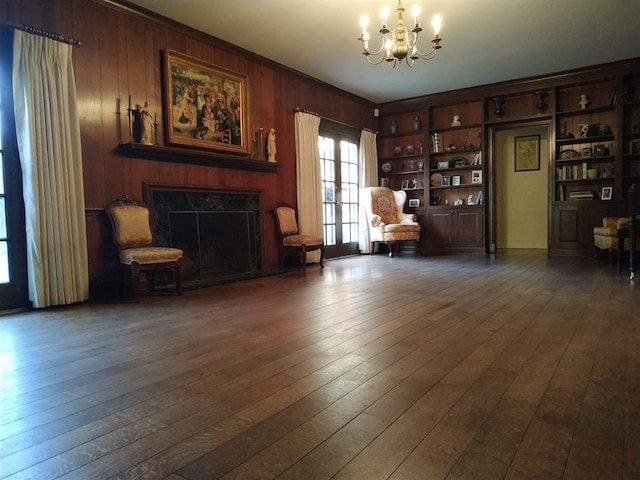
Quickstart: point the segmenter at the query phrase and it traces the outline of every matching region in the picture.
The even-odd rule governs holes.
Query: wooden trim
[[[166,161],[184,163],[193,163],[202,165],[226,168],[267,172],[276,172],[280,164],[263,160],[258,160],[242,156],[210,151],[205,151],[175,147],[171,147],[155,145],[148,145],[132,143],[120,144],[118,149],[120,153],[133,157],[149,159],[160,161]]]

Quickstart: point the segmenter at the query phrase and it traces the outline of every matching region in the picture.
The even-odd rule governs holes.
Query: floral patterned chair
[[[419,243],[421,229],[415,214],[407,214],[403,212],[404,205],[406,201],[406,191],[395,191],[385,187],[368,187],[361,190],[361,202],[365,210],[369,229],[372,254],[375,241],[389,245],[389,256],[393,257],[398,248],[398,242],[412,240]]]
[[[112,224],[113,238],[119,252],[119,260],[121,268],[120,293],[123,294],[124,273],[128,272],[130,275],[136,303],[139,299],[139,275],[141,271],[150,274],[150,289],[154,290],[156,273],[160,270],[168,269],[174,272],[174,278],[176,294],[181,295],[183,250],[177,248],[154,246],[150,222],[150,209],[144,204],[127,197],[113,201],[105,210]]]
[[[280,239],[280,245],[282,264],[284,265],[287,252],[292,251],[297,254],[302,270],[306,270],[307,256],[307,252],[318,250],[320,251],[319,267],[324,268],[325,246],[323,236],[305,235],[300,233],[297,220],[297,210],[293,207],[281,201],[273,208],[276,215],[277,226]]]

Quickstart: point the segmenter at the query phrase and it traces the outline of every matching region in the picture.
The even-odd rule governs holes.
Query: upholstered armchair
[[[412,240],[419,243],[421,227],[415,214],[404,214],[403,210],[406,199],[406,191],[394,191],[385,187],[368,187],[361,190],[361,201],[365,211],[369,230],[372,254],[375,242],[386,243],[389,247],[389,256],[392,257],[397,252],[398,242]]]
[[[594,245],[597,255],[599,250],[606,250],[609,254],[611,260],[613,251],[617,252],[618,244],[618,230],[628,228],[629,221],[628,217],[604,217],[602,226],[593,228],[594,240]],[[629,245],[628,237],[624,243],[624,249],[628,251]]]
[[[124,282],[124,274],[129,273],[132,283],[136,303],[139,298],[139,272],[146,272],[150,278],[150,290],[155,289],[156,273],[160,270],[168,269],[174,272],[175,292],[181,294],[183,250],[176,248],[154,246],[150,223],[150,212],[148,207],[127,197],[115,201],[106,207],[106,212],[112,224],[113,238],[119,252],[119,260],[121,268],[120,289],[122,295]]]
[[[307,235],[301,234],[298,227],[297,212],[295,208],[283,202],[281,202],[274,207],[279,237],[282,262],[284,267],[287,252],[295,252],[304,271],[306,267],[306,253],[310,251],[320,250],[320,267],[324,269],[324,261],[325,251],[324,238],[321,236]]]

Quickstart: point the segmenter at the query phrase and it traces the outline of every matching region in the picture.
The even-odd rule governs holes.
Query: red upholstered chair
[[[150,290],[155,289],[155,279],[157,271],[168,269],[174,272],[175,292],[181,294],[183,250],[176,248],[154,246],[152,231],[150,225],[150,212],[148,207],[142,203],[126,197],[117,200],[108,205],[105,210],[112,224],[114,242],[118,248],[121,270],[120,289],[122,294],[124,282],[124,274],[129,273],[133,286],[135,301],[139,301],[139,272],[146,272],[150,280]]]

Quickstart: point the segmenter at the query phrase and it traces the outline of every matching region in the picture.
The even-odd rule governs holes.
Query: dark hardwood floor
[[[143,297],[140,303],[89,304],[0,317],[0,478],[18,479],[300,479],[438,479],[579,480],[640,479],[640,296],[637,287],[603,259],[547,258],[546,253],[523,250],[492,256],[397,257],[365,256],[328,261],[323,272],[316,268],[188,292],[182,297],[156,295]]]

